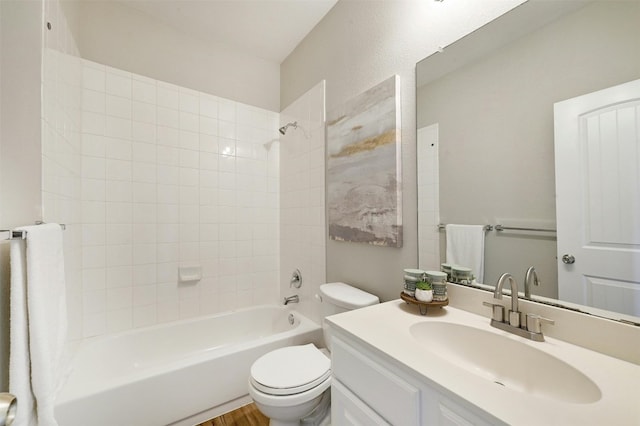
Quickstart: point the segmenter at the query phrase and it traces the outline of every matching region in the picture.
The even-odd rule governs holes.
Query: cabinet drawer
[[[337,380],[333,380],[331,387],[331,395],[332,399],[331,408],[331,421],[333,426],[379,426],[386,426],[390,424],[387,422]]]
[[[387,421],[396,425],[419,425],[419,412],[420,390],[391,372],[384,366],[364,355],[338,338],[332,338],[332,367],[333,375],[352,392]]]

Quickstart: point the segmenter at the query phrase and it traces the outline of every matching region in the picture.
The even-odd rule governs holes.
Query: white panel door
[[[556,184],[559,299],[640,317],[640,79],[631,82],[561,102],[554,105],[555,135]]]

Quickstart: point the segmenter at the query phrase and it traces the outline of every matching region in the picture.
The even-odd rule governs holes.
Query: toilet
[[[328,416],[330,397],[329,389],[331,382],[330,340],[324,318],[328,316],[380,303],[378,297],[346,284],[338,282],[321,285],[318,297],[321,303],[324,339],[328,349],[319,349],[313,344],[286,347],[277,349],[266,354],[255,361],[251,368],[249,383],[249,393],[259,410],[270,419],[270,426],[288,426],[299,425],[302,419],[306,419],[304,424],[323,424],[322,419]]]

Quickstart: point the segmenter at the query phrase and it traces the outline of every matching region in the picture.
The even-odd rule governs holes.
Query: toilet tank
[[[329,350],[331,349],[330,342],[330,337],[328,333],[328,329],[324,319],[328,316],[352,310],[361,308],[379,303],[379,298],[376,296],[341,282],[334,282],[320,285],[319,293],[321,304],[320,311],[322,318],[323,331],[326,345]]]

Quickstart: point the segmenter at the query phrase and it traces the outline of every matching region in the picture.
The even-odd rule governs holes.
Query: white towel
[[[62,233],[61,226],[53,223],[19,228],[27,233],[25,260],[25,242],[18,240],[11,240],[11,320],[10,355],[10,392],[18,397],[18,410],[15,422],[16,426],[38,425],[43,426],[58,426],[54,416],[54,406],[56,396],[61,387],[67,371],[65,347],[67,326],[65,278]]]
[[[471,268],[475,277],[477,282],[483,283],[484,266],[485,232],[483,225],[462,225],[448,224],[445,229],[446,233],[446,262],[453,265],[465,266]]]

